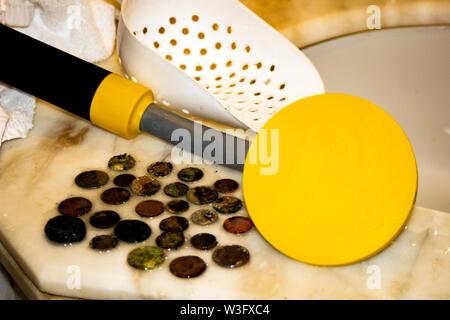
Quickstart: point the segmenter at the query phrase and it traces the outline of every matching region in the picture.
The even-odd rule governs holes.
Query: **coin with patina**
[[[131,251],[128,255],[127,260],[128,264],[135,268],[142,270],[150,270],[155,268],[162,264],[165,260],[165,254],[163,250],[159,248],[150,246],[142,246],[144,247],[139,247]]]
[[[121,154],[113,157],[109,160],[108,164],[108,168],[114,171],[123,171],[131,169],[135,166],[136,161],[135,160],[132,156],[125,153],[126,154]]]
[[[253,224],[251,220],[249,218],[240,216],[235,216],[225,220],[223,225],[224,229],[228,232],[237,234],[242,233],[244,233],[248,231],[252,228]]]
[[[134,243],[141,242],[149,238],[151,234],[151,230],[149,226],[145,223],[141,221],[137,220],[121,220],[116,226],[114,230],[115,235],[121,240],[127,242]]]
[[[184,236],[182,232],[175,232],[167,231],[169,232],[164,232],[156,238],[156,243],[158,247],[165,249],[176,249],[180,247],[184,242]]]
[[[79,242],[83,240],[86,234],[86,228],[84,222],[80,219],[73,216],[67,215],[63,215],[52,218],[48,221],[45,227],[45,233],[49,240],[54,242],[67,244],[72,243]]]
[[[145,217],[154,217],[159,215],[163,213],[164,211],[164,205],[162,202],[155,200],[146,200],[141,202],[136,206],[135,210],[140,216]]]
[[[181,232],[187,229],[189,225],[189,221],[186,218],[178,216],[172,216],[161,220],[161,221],[159,225],[160,229],[164,231],[179,232]]]
[[[193,182],[199,180],[203,177],[203,171],[197,168],[191,167],[187,168],[185,168],[179,171],[178,174],[178,178],[183,181],[186,182]]]
[[[155,194],[161,187],[161,185],[159,181],[151,177],[147,176],[143,176],[136,178],[131,184],[131,189],[136,195],[143,196],[149,196]]]
[[[166,204],[166,208],[170,213],[177,214],[183,213],[189,209],[189,203],[183,200],[172,200]]]
[[[109,178],[108,174],[102,171],[96,170],[92,170],[90,171],[86,171],[81,173],[76,176],[75,181],[75,182],[79,187],[87,189],[91,189],[98,188],[105,185],[108,182]]]
[[[89,246],[93,249],[101,251],[108,251],[114,248],[118,245],[119,241],[120,240],[116,237],[112,235],[98,235],[100,236],[95,236],[90,242]]]
[[[214,209],[219,212],[225,214],[229,214],[234,213],[238,211],[242,208],[242,201],[239,199],[235,197],[231,196],[225,196],[217,199],[213,204]]]
[[[175,259],[170,263],[169,268],[172,274],[173,274],[177,277],[182,278],[191,278],[196,277],[203,273],[206,269],[206,264],[200,257],[194,256],[183,256]]]
[[[158,162],[153,163],[147,168],[147,172],[151,175],[158,177],[166,176],[172,172],[173,166],[170,162],[164,162],[160,161]]]
[[[164,193],[169,196],[174,197],[178,197],[186,195],[187,191],[188,193],[189,187],[185,184],[180,182],[177,182],[166,185],[164,188]]]
[[[198,186],[200,187],[195,187],[191,189],[188,191],[186,196],[189,201],[194,204],[201,205],[211,203],[215,201],[218,197],[218,192],[214,189],[210,187],[206,186]]]
[[[130,174],[121,174],[117,176],[116,176],[113,181],[115,185],[116,185],[120,187],[129,187],[131,184],[136,178],[134,175]]]
[[[212,257],[214,262],[221,266],[229,268],[236,268],[244,265],[248,262],[250,258],[250,254],[248,250],[244,247],[239,245],[226,245],[228,246],[223,246],[216,248],[214,252]]]
[[[101,200],[106,203],[112,205],[118,205],[124,203],[128,201],[130,197],[130,192],[127,190],[123,188],[118,187],[114,187],[106,190],[101,194]]]
[[[217,221],[218,219],[218,214],[215,212],[209,209],[199,209],[192,214],[190,220],[194,223],[200,225],[208,225],[213,223]]]
[[[237,190],[239,186],[239,185],[235,180],[229,179],[220,179],[214,183],[214,187],[218,192],[223,193],[231,193]]]
[[[89,212],[92,208],[92,204],[88,199],[81,197],[73,197],[66,199],[59,204],[58,206],[58,210],[61,214],[70,216],[77,217],[81,216]]]
[[[114,211],[109,210],[105,210],[97,212],[95,214],[90,217],[90,224],[97,228],[104,229],[110,228],[114,226],[120,221],[120,217],[119,214]]]
[[[193,236],[190,240],[192,246],[200,250],[209,250],[217,246],[218,243],[215,236],[209,233],[201,233]]]

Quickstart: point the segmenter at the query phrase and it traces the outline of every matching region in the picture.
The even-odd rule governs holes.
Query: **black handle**
[[[92,99],[98,86],[110,72],[104,69],[30,37],[4,25],[0,24],[0,40],[9,47],[0,49],[0,60],[2,64],[0,71],[0,81],[8,84],[64,109],[90,121],[89,112]]]

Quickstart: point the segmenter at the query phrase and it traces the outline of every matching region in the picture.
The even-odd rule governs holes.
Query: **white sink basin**
[[[419,184],[416,205],[450,213],[450,26],[390,29],[361,33],[332,40],[309,47],[303,50],[315,65],[323,78],[327,92],[338,92],[352,94],[369,100],[383,108],[398,121],[410,139],[417,158],[419,177]]]

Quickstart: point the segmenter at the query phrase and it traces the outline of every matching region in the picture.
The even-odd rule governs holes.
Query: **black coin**
[[[149,196],[154,194],[159,190],[161,186],[159,181],[155,179],[148,176],[137,177],[130,185],[132,191],[137,195],[142,196]]]
[[[149,226],[145,223],[141,221],[137,220],[123,220],[117,224],[114,230],[116,236],[121,240],[127,242],[134,243],[141,242],[149,238],[151,234],[151,230]]]
[[[162,234],[157,237],[156,242],[157,246],[164,249],[176,249],[181,246],[184,242],[184,236],[182,232],[173,232],[167,231],[169,232],[163,232]]]
[[[73,197],[65,200],[60,203],[58,207],[58,210],[61,214],[76,217],[81,216],[89,212],[92,208],[92,204],[89,200],[82,197]]]
[[[217,248],[213,253],[212,257],[214,262],[221,266],[229,268],[236,268],[241,266],[247,263],[250,258],[250,254],[248,250],[244,247],[237,245],[229,245],[223,246]]]
[[[190,168],[185,168],[178,172],[178,178],[183,181],[188,182],[193,182],[198,180],[202,178],[203,176],[203,171],[197,168],[189,167]]]
[[[211,234],[207,233],[201,233],[193,236],[190,241],[192,245],[193,246],[198,249],[203,250],[208,250],[213,248],[217,246],[217,241],[215,236]]]
[[[211,203],[215,201],[218,197],[218,192],[212,188],[207,186],[201,186],[190,189],[189,191],[188,191],[186,196],[189,201],[195,204],[200,205]]]
[[[189,203],[183,200],[172,200],[166,204],[166,208],[170,213],[179,214],[184,212],[188,210],[189,208]]]
[[[214,202],[213,206],[215,210],[221,213],[225,214],[229,214],[234,213],[238,211],[242,208],[242,201],[239,199],[235,197],[231,196],[225,196],[220,198],[219,198]]]
[[[103,210],[105,211],[100,211],[95,213],[95,214],[90,217],[90,224],[97,228],[104,229],[110,228],[116,225],[120,220],[120,216],[116,212],[108,210]]]
[[[106,251],[110,250],[114,248],[118,245],[119,240],[117,237],[110,235],[101,235],[94,237],[90,242],[89,246],[93,249],[94,249],[102,251]]]
[[[84,223],[81,219],[71,216],[67,215],[61,215],[53,218],[48,221],[45,227],[45,233],[48,238],[52,241],[59,243],[63,243],[67,244],[82,241],[86,234],[86,228]]]
[[[107,183],[109,179],[109,177],[105,172],[97,170],[91,170],[93,171],[88,171],[78,174],[76,178],[75,177],[75,182],[79,187],[87,189],[99,188]]]
[[[125,154],[118,155],[111,158],[108,163],[108,168],[115,171],[123,171],[128,170],[134,167],[136,162],[134,158],[132,156],[125,153]]]
[[[164,193],[169,196],[174,197],[178,197],[186,195],[187,191],[188,193],[189,187],[185,184],[180,182],[177,182],[166,185],[164,188]]]
[[[173,260],[170,264],[169,268],[172,274],[178,277],[183,278],[190,278],[197,277],[205,271],[206,267],[206,263],[200,258],[196,256],[182,256],[184,257],[179,257]]]
[[[229,179],[220,179],[214,183],[214,187],[218,192],[225,193],[231,193],[237,190],[239,186],[239,185],[235,180]]]
[[[165,176],[171,173],[173,168],[173,165],[169,162],[154,162],[156,163],[152,163],[147,169],[147,172],[151,175],[155,176],[156,177]]]
[[[215,212],[209,209],[202,209],[195,211],[191,216],[191,221],[199,225],[208,225],[213,223],[217,221],[218,219],[218,214]]]
[[[188,220],[186,218],[178,216],[172,216],[161,220],[161,221],[159,225],[160,229],[164,231],[180,232],[185,230],[188,228],[189,224]]]
[[[159,215],[164,212],[164,205],[162,202],[155,200],[147,200],[141,202],[136,206],[135,210],[140,216],[147,217],[154,217]]]
[[[119,186],[120,187],[129,187],[131,184],[136,178],[134,175],[128,174],[122,174],[117,176],[116,176],[113,181],[115,185]]]
[[[123,203],[129,200],[130,196],[130,192],[127,190],[122,188],[116,187],[115,187],[104,191],[101,195],[101,200],[106,203],[109,204],[114,205],[118,205]]]

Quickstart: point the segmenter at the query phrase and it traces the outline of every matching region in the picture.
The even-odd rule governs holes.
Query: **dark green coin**
[[[161,185],[159,181],[155,179],[148,176],[143,176],[135,179],[131,184],[131,189],[136,195],[143,196],[149,196],[154,194],[160,189]]]
[[[209,209],[202,209],[195,211],[191,216],[191,221],[199,225],[208,225],[213,223],[217,221],[218,219],[218,214],[215,212]]]
[[[90,171],[86,171],[79,174],[77,176],[75,179],[75,182],[79,187],[87,189],[99,188],[107,183],[109,179],[109,177],[105,172],[97,170],[94,170]]]
[[[132,267],[143,270],[149,270],[153,269],[162,264],[165,260],[165,255],[163,250],[159,248],[155,247],[147,246],[142,246],[144,247],[139,247],[133,250],[128,254],[127,261]]]
[[[108,163],[108,168],[114,171],[123,171],[131,169],[135,166],[136,161],[135,160],[132,156],[125,153],[125,154],[118,155],[111,158]]]
[[[214,183],[214,187],[218,192],[225,193],[231,193],[237,190],[239,186],[239,185],[235,180],[229,179],[220,179]]]
[[[154,162],[156,163],[152,163],[147,169],[147,172],[151,175],[158,177],[165,176],[171,173],[173,166],[170,162]]]
[[[108,204],[114,205],[118,205],[124,203],[128,201],[130,197],[130,192],[127,190],[122,188],[116,187],[115,187],[104,191],[101,195],[101,200],[104,202]]]
[[[173,232],[167,231],[169,232],[164,232],[160,235],[157,237],[156,242],[157,246],[164,249],[176,249],[180,247],[184,242],[184,236],[182,232]]]
[[[211,203],[215,201],[218,197],[218,192],[212,188],[207,186],[201,186],[190,189],[189,191],[188,191],[186,196],[189,201],[195,204],[200,205]]]
[[[149,238],[151,234],[151,230],[149,226],[145,223],[141,221],[137,220],[121,220],[117,225],[114,230],[115,235],[121,240],[127,242],[134,243],[141,242]]]
[[[92,208],[92,204],[88,199],[81,197],[74,197],[66,199],[59,204],[58,209],[59,212],[64,215],[70,215],[68,216],[78,217],[83,215],[89,212]]]
[[[159,225],[160,229],[164,231],[179,232],[181,232],[187,229],[189,225],[189,223],[187,219],[183,217],[176,216],[172,216],[161,220],[161,221]]]
[[[251,220],[249,218],[240,216],[235,216],[225,220],[223,225],[224,229],[228,232],[237,234],[242,233],[244,233],[248,231],[252,228],[253,224]]]
[[[177,182],[166,185],[164,188],[164,193],[169,196],[174,197],[178,197],[186,195],[187,191],[188,193],[189,187],[185,184],[180,182]]]
[[[231,196],[225,196],[217,199],[213,204],[214,209],[219,212],[225,214],[229,214],[234,213],[238,211],[242,208],[242,201],[239,199],[235,197]]]
[[[188,167],[190,168],[185,168],[178,172],[178,178],[183,181],[188,182],[193,182],[198,180],[202,178],[203,177],[203,173],[202,170],[192,167]]]
[[[166,208],[170,213],[177,214],[183,213],[189,209],[189,203],[183,200],[172,200],[166,204]]]
[[[134,175],[128,174],[122,174],[117,176],[116,176],[113,181],[115,185],[119,186],[120,187],[129,187],[131,184],[136,178]]]
[[[200,257],[194,256],[183,256],[175,259],[171,262],[169,268],[172,274],[180,278],[191,278],[196,277],[203,273],[206,269],[206,264]]]
[[[103,210],[105,211],[100,211],[95,213],[95,214],[90,217],[90,224],[97,228],[104,229],[110,228],[114,226],[120,221],[120,217],[116,212],[108,210]]]
[[[196,248],[200,250],[208,250],[213,248],[217,246],[217,241],[215,236],[211,234],[207,233],[201,233],[193,236],[190,241],[192,245]]]
[[[45,227],[45,233],[49,240],[54,242],[67,244],[82,241],[86,234],[86,228],[84,223],[81,219],[71,216],[67,215],[63,215],[52,218],[48,221]]]
[[[135,210],[140,216],[147,217],[154,217],[159,215],[164,212],[164,205],[162,202],[155,200],[146,200],[141,202],[136,206]]]
[[[214,262],[221,266],[229,268],[236,268],[244,265],[248,262],[250,258],[250,254],[248,250],[244,247],[237,245],[230,245],[226,246],[222,246],[217,248],[213,253],[212,257]]]
[[[94,249],[102,251],[106,251],[110,250],[114,248],[118,245],[119,240],[117,237],[110,235],[98,235],[100,236],[95,236],[90,242],[89,246],[93,249]]]

